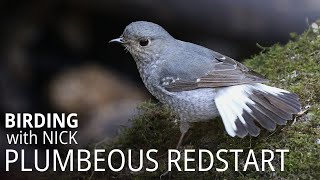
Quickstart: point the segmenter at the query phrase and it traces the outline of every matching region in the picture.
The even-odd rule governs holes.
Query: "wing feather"
[[[164,88],[172,92],[176,92],[195,89],[200,88],[211,88],[224,87],[238,85],[243,84],[260,83],[267,82],[267,80],[257,73],[249,69],[242,64],[228,57],[214,51],[214,55],[215,61],[212,62],[217,62],[213,67],[211,71],[210,71],[205,75],[192,80],[185,80],[181,77],[177,77],[177,79],[171,82],[163,83]]]

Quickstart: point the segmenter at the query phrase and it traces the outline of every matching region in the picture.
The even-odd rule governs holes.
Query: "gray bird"
[[[180,119],[180,129],[182,134],[179,141],[177,148],[180,146],[183,137],[188,130],[190,122],[206,121],[214,118],[220,115],[224,124],[226,132],[232,137],[237,136],[242,138],[249,134],[252,136],[259,136],[260,130],[256,123],[269,130],[274,130],[277,124],[282,125],[286,124],[286,120],[291,120],[293,115],[301,111],[301,107],[298,96],[285,90],[261,84],[267,82],[263,77],[231,58],[209,49],[195,44],[178,40],[173,37],[164,29],[160,26],[150,22],[142,21],[138,21],[130,24],[126,27],[122,35],[118,38],[110,41],[120,43],[130,52],[136,63],[141,77],[146,87],[150,92],[154,96],[161,102],[169,106],[173,111],[177,113]]]

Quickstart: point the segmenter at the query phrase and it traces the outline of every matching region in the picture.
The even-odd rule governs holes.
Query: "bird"
[[[208,121],[220,116],[227,134],[233,137],[237,136],[242,138],[248,135],[256,137],[260,134],[261,127],[271,131],[275,130],[276,125],[285,125],[288,120],[292,120],[293,116],[301,111],[301,104],[297,95],[286,90],[264,84],[268,82],[268,80],[256,72],[248,68],[241,63],[227,56],[202,46],[192,43],[176,39],[171,35],[161,26],[152,22],[142,21],[135,21],[126,26],[120,37],[109,41],[119,43],[131,54],[136,64],[141,78],[145,86],[152,95],[162,103],[168,106],[178,115],[180,126],[181,135],[177,146],[177,150],[182,142],[184,136],[190,128],[190,123],[202,121]]]

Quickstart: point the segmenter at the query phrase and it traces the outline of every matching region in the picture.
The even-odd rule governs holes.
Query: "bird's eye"
[[[147,39],[141,39],[139,42],[140,46],[147,46],[149,44],[149,40]]]

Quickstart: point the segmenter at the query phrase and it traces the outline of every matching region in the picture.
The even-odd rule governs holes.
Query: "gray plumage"
[[[219,53],[195,44],[178,40],[173,37],[164,29],[160,26],[151,22],[139,21],[128,24],[120,38],[112,40],[111,42],[119,42],[131,53],[137,65],[141,77],[146,87],[158,100],[172,108],[180,116],[181,130],[184,134],[189,128],[188,122],[204,121],[212,119],[220,115],[223,121],[225,128],[229,135],[243,137],[249,134],[253,136],[258,136],[260,130],[256,123],[269,130],[274,130],[277,124],[285,124],[287,120],[292,119],[292,114],[298,113],[301,108],[297,95],[284,90],[261,84],[268,81],[260,75],[250,70],[240,63],[230,58]]]

